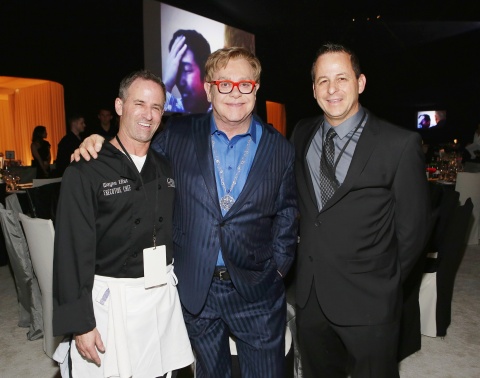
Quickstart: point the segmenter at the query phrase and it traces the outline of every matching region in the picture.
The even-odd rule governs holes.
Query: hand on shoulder
[[[74,160],[78,162],[82,157],[88,162],[92,156],[95,160],[98,157],[98,153],[101,149],[104,142],[105,142],[105,138],[97,134],[93,134],[88,137],[84,139],[84,140],[76,150],[72,153],[70,162]]]

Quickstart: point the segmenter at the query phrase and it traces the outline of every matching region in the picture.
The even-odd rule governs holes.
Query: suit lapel
[[[202,117],[198,122],[194,122],[192,126],[193,130],[193,134],[196,156],[201,173],[203,177],[208,192],[216,206],[221,217],[221,212],[218,197],[214,168],[214,163],[211,151],[210,117],[211,116]]]
[[[323,121],[323,117],[315,119],[313,124],[309,131],[302,138],[302,142],[301,140],[300,145],[304,149],[301,151],[302,161],[303,176],[305,179],[307,187],[310,197],[312,201],[318,210],[318,205],[314,188],[313,182],[311,176],[310,169],[307,162],[307,155],[308,151],[313,139],[320,127]]]

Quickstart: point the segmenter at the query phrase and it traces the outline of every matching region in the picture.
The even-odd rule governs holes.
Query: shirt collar
[[[356,127],[361,121],[365,111],[359,103],[359,110],[352,116],[337,126],[334,127],[336,133],[341,140],[356,128]],[[324,131],[326,135],[326,133],[332,126],[325,120],[324,122],[326,127]]]
[[[234,137],[240,137],[247,136],[249,135],[252,139],[252,143],[257,143],[257,129],[260,125],[256,119],[255,121],[255,117],[252,117],[252,119],[249,128],[246,133],[242,134],[240,134]],[[212,135],[217,131],[225,135],[222,131],[217,128],[213,115],[214,114],[211,114],[210,123],[210,134]]]

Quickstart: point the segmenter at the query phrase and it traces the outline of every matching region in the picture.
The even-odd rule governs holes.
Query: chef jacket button
[[[135,224],[137,224],[137,225],[141,222],[140,218],[138,218],[135,220]]]

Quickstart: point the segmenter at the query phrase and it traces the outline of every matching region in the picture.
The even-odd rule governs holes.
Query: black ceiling
[[[480,54],[480,14],[477,0],[339,0],[333,1],[311,0],[163,0],[169,4],[256,34],[257,53],[263,65],[262,84],[258,101],[271,100],[285,103],[290,130],[298,118],[318,113],[318,108],[312,97],[309,71],[316,50],[323,41],[336,41],[348,44],[358,53],[367,77],[367,88],[361,101],[381,115],[406,125],[410,116],[407,109],[440,104],[453,109],[458,115],[469,114],[470,118],[480,115],[477,110],[480,99],[480,75],[477,58]],[[143,65],[142,0],[71,0],[61,1],[7,0],[0,2],[0,75],[44,78],[64,83],[67,109],[94,109],[114,97],[119,80],[124,74]],[[471,122],[466,117],[458,123]]]
[[[415,34],[422,34],[420,39],[424,42],[427,34],[433,38],[442,38],[449,34],[460,33],[473,27],[470,22],[478,24],[480,17],[478,1],[472,0],[345,0],[330,1],[308,0],[205,0],[201,1],[191,0],[164,0],[169,4],[240,27],[254,33],[275,33],[280,30],[288,28],[294,33],[303,29],[310,30],[328,28],[344,28],[351,29],[352,25],[362,25],[380,23],[387,27],[410,29],[405,34],[404,42],[408,44],[417,41]],[[426,30],[422,30],[425,25]]]

